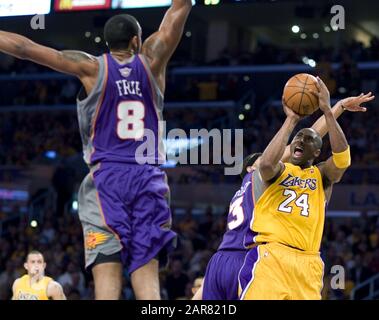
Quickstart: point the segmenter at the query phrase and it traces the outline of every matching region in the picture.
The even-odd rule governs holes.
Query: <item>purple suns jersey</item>
[[[254,194],[253,196],[254,189],[253,172],[252,172],[245,175],[241,187],[234,196],[231,201],[227,221],[227,229],[218,250],[246,250],[254,243],[253,239],[256,234],[250,229],[250,223],[253,217],[254,211]]]
[[[83,145],[84,160],[89,166],[101,162],[152,164],[162,164],[164,160],[163,142],[161,138],[160,120],[162,120],[163,96],[154,79],[144,56],[136,55],[121,63],[115,60],[110,53],[97,57],[99,64],[99,75],[96,83],[90,94],[81,101],[79,96],[77,101],[79,126]]]

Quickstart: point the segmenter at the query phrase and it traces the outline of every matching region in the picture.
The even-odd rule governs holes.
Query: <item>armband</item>
[[[350,166],[351,162],[350,152],[350,148],[348,145],[348,147],[345,151],[338,153],[333,153],[332,151],[333,157],[333,161],[337,168],[342,169],[344,169]]]

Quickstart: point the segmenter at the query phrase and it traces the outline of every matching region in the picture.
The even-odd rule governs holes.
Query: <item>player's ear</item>
[[[321,149],[317,149],[314,153],[314,157],[316,158],[320,156],[321,152]]]
[[[131,47],[134,48],[132,49],[136,51],[136,54],[139,50],[139,39],[137,35],[135,36],[131,39]]]
[[[24,267],[27,271],[28,270],[28,266],[27,263],[24,263]]]

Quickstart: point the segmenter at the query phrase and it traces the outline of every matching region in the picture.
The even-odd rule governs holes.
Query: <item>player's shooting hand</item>
[[[284,97],[282,97],[282,101],[283,109],[285,113],[288,118],[292,118],[293,120],[298,121],[302,118],[302,116],[293,111],[291,108],[287,106],[285,102]]]
[[[367,102],[371,101],[376,97],[372,95],[372,92],[370,92],[366,94],[361,93],[359,96],[349,97],[341,100],[340,102],[344,109],[349,111],[352,112],[366,112],[367,110],[366,108],[361,106],[361,104]]]
[[[324,82],[318,77],[317,78],[317,82],[316,84],[318,91],[316,94],[313,90],[312,93],[314,94],[318,97],[319,101],[319,106],[322,112],[327,112],[331,110],[330,99],[330,94],[328,89]]]

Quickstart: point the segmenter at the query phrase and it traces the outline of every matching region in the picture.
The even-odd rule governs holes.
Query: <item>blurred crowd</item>
[[[51,276],[62,285],[67,298],[73,300],[89,300],[94,298],[94,287],[92,276],[84,268],[83,240],[82,231],[77,215],[66,215],[57,217],[51,209],[46,209],[43,225],[33,228],[28,224],[26,215],[18,224],[9,226],[0,241],[0,300],[11,298],[11,287],[14,280],[26,273],[23,265],[27,252],[33,249],[37,249],[43,252],[47,264],[46,275]],[[364,214],[359,218],[327,218],[321,251],[325,264],[323,299],[349,299],[352,287],[361,283],[373,275],[379,273],[379,221],[378,216],[369,216]],[[226,227],[226,215],[215,215],[210,206],[204,216],[194,216],[189,208],[184,216],[177,216],[174,209],[173,229],[179,233],[177,250],[170,254],[169,265],[160,271],[161,291],[162,299],[192,299],[191,289],[196,278],[204,275],[208,261],[219,245]],[[335,264],[344,267],[345,277],[344,290],[331,288],[332,268]],[[129,276],[125,269],[122,299],[134,299]],[[368,293],[367,288],[363,288],[357,292],[356,299],[362,298]]]
[[[362,42],[354,40],[350,42],[346,42],[337,47],[327,47],[320,43],[319,46],[297,46],[285,47],[258,41],[254,51],[242,51],[238,49],[234,50],[226,49],[220,53],[219,57],[208,64],[213,65],[253,65],[302,63],[305,56],[316,61],[320,61],[324,60],[332,62],[341,62],[348,53],[354,61],[372,61],[379,60],[379,38],[373,37],[367,47]]]
[[[359,93],[366,79],[360,73],[357,67],[357,62],[374,61],[379,61],[379,38],[373,37],[369,46],[365,47],[362,42],[354,41],[335,47],[296,47],[286,48],[259,42],[253,52],[246,52],[234,51],[229,48],[220,53],[220,57],[208,63],[200,62],[200,66],[225,66],[302,64],[312,58],[316,63],[315,72],[325,81],[332,95],[343,96],[347,93],[354,94]],[[221,100],[239,100],[253,84],[242,74],[213,74],[189,76],[172,76],[168,73],[166,96],[166,101],[198,101]],[[26,80],[10,81],[3,80],[0,89],[0,93],[7,93],[2,95],[1,105],[49,105],[74,104],[76,95],[81,84],[74,78],[58,78],[54,80],[43,80],[41,76],[31,81]],[[13,76],[18,75],[51,72],[48,68],[26,61],[18,60],[8,56],[1,55],[0,74]],[[184,64],[198,65],[188,58],[184,60]],[[331,65],[334,61],[341,64],[335,71]],[[178,66],[178,62],[172,61],[170,66]],[[378,87],[377,83],[370,86]],[[257,81],[261,81],[258,77]]]
[[[14,112],[0,113],[0,165],[8,165],[27,166],[35,160],[40,160],[47,151],[54,151],[62,157],[68,157],[81,151],[81,144],[76,115],[74,112],[61,112],[54,111],[50,112]]]

